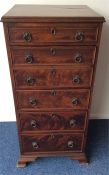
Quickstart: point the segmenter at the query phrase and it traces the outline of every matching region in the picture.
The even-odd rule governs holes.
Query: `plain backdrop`
[[[55,4],[55,5],[59,4],[64,5],[62,4],[69,5],[87,5],[97,12],[101,15],[105,17],[106,21],[103,27],[101,41],[99,55],[96,74],[94,89],[93,95],[91,112],[90,114],[90,118],[103,119],[107,118],[108,120],[109,118],[109,0],[44,0],[15,0],[1,0],[0,5],[0,17],[10,9],[13,5],[18,4]],[[16,120],[15,115],[14,105],[12,91],[10,77],[8,63],[7,55],[4,36],[3,27],[1,22],[0,25],[0,121],[14,121]]]

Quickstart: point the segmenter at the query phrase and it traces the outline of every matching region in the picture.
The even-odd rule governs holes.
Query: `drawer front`
[[[31,89],[36,88],[34,89],[41,88],[45,88],[43,89],[50,87],[50,88],[59,87],[89,87],[91,86],[93,69],[90,67],[83,68],[77,67],[69,68],[71,67],[59,68],[55,68],[49,67],[45,68],[41,67],[35,67],[26,69],[23,68],[15,70],[14,71],[16,86],[19,89],[23,89],[28,88],[26,89]]]
[[[90,92],[91,91],[83,89],[81,90],[45,90],[23,91],[17,91],[17,96],[18,108],[20,109],[24,109],[28,110],[32,109],[35,110],[44,109],[49,108],[47,109],[61,108],[66,109],[64,108],[71,109],[87,109],[88,107],[89,102]]]
[[[19,123],[20,129],[22,132],[31,131],[43,131],[60,130],[65,130],[80,131],[84,131],[87,117],[87,113],[83,111],[73,111],[69,112],[37,112],[33,113],[29,112],[21,113],[19,115]]]
[[[28,136],[24,135],[22,137],[22,151],[25,152],[38,152],[61,151],[82,151],[82,145],[84,137],[83,134],[45,134],[41,135],[41,134],[39,135],[32,135]]]
[[[32,65],[37,64],[35,65],[44,64],[52,64],[50,65],[57,64],[73,64],[77,65],[88,64],[94,64],[95,57],[96,51],[96,47],[92,46],[76,46],[70,47],[72,46],[66,47],[62,46],[44,47],[21,47],[15,46],[11,48],[13,63],[13,64],[18,65],[16,64],[25,65]]]
[[[13,27],[9,28],[9,36],[10,42],[14,44],[14,43],[19,44],[29,45],[33,44],[38,45],[41,43],[51,43],[49,42],[55,43],[55,42],[59,44],[60,43],[69,43],[67,42],[76,43],[80,43],[95,42],[97,41],[98,29],[96,28],[75,28],[63,26],[64,27],[48,27],[44,26],[46,27],[41,26],[43,27],[38,27],[34,28],[30,27],[23,28],[25,27]]]

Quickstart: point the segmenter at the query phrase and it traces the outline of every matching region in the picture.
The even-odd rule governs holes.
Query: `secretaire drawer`
[[[53,26],[48,26],[26,27],[10,27],[9,30],[9,37],[11,44],[16,43],[16,44],[33,45],[37,45],[45,43],[55,43],[59,44],[66,43],[85,43],[96,42],[97,40],[98,32],[98,28],[92,27],[89,28],[84,26],[84,24],[83,23],[82,27],[78,27],[78,23],[76,28],[72,27],[71,24],[62,26],[57,25],[53,24]]]
[[[78,133],[72,134],[66,134],[58,133],[60,134],[52,133],[50,134],[28,135],[23,135],[21,136],[22,144],[22,152],[38,152],[55,151],[82,151],[83,146],[84,136],[83,134],[76,134]]]
[[[76,90],[72,89],[68,90],[69,89],[65,90],[35,90],[29,91],[31,90],[25,91],[17,91],[17,97],[18,109],[31,110],[29,109],[33,110],[48,109],[56,108],[57,109],[77,109],[87,109],[89,104],[90,91],[87,89]]]
[[[18,118],[20,130],[22,132],[33,132],[31,131],[39,132],[44,131],[42,132],[48,131],[46,132],[50,131],[50,132],[54,130],[57,131],[61,130],[62,131],[66,130],[75,131],[84,131],[86,125],[87,117],[87,112],[85,111],[68,111],[61,112],[53,111],[51,112],[27,112],[19,113],[19,118]]]
[[[80,65],[89,64],[94,64],[95,57],[96,53],[96,47],[94,46],[56,46],[49,47],[51,46],[41,47],[29,47],[13,46],[12,48],[11,46],[12,60],[13,64],[16,65],[34,65],[47,64],[51,65],[56,64],[62,65],[61,64],[67,65],[68,64]]]
[[[14,74],[15,78],[16,86],[17,89],[40,89],[55,88],[68,87],[87,88],[91,86],[93,70],[92,67],[59,67],[45,67],[37,66],[39,67],[34,67],[22,68],[18,69],[20,68],[14,70]]]

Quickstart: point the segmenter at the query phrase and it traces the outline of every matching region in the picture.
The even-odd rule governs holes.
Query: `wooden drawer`
[[[96,47],[94,46],[68,46],[57,46],[49,47],[51,46],[41,47],[28,47],[12,46],[11,49],[13,64],[18,65],[25,65],[25,66],[29,64],[34,65],[47,64],[51,65],[56,64],[62,65],[73,64],[77,65],[90,64],[94,64],[95,57],[96,51]]]
[[[43,88],[45,89],[49,87],[49,88],[62,87],[80,87],[78,88],[86,87],[86,88],[91,86],[93,69],[90,67],[63,67],[59,68],[45,67],[31,67],[27,69],[25,68],[15,69],[14,72],[15,80],[17,89],[31,89],[35,88],[36,89]]]
[[[57,108],[66,109],[64,108],[71,109],[87,109],[89,104],[90,91],[86,89],[76,90],[70,90],[66,89],[68,90],[43,90],[21,91],[17,91],[17,99],[18,107],[19,109],[30,110],[30,109],[37,110],[44,109],[49,108],[47,109]]]
[[[87,112],[83,111],[79,111],[61,112],[55,112],[51,111],[53,112],[34,112],[36,113],[30,112],[20,113],[19,116],[19,126],[21,131],[23,132],[38,131],[36,132],[45,131],[50,131],[51,133],[51,130],[59,130],[63,131],[65,130],[80,131],[84,131],[87,117]]]
[[[51,133],[53,134],[47,134],[31,135],[23,135],[21,141],[22,139],[22,151],[26,153],[27,152],[38,152],[61,151],[82,151],[82,147],[84,138],[84,135],[82,134],[57,134]]]
[[[96,42],[97,40],[98,33],[98,29],[97,28],[89,27],[91,28],[84,27],[84,23],[82,27],[78,27],[78,25],[77,24],[77,28],[71,27],[70,23],[69,26],[65,25],[61,27],[62,26],[55,26],[55,24],[54,23],[53,27],[48,25],[47,26],[43,26],[31,27],[10,27],[9,30],[9,37],[11,44],[15,44],[32,45],[38,45],[42,43],[55,43],[59,44],[66,43],[85,43]]]

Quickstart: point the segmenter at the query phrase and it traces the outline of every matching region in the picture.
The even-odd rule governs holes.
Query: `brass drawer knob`
[[[29,85],[33,85],[35,81],[35,79],[33,77],[29,76],[28,76],[26,80],[27,84]]]
[[[74,105],[78,105],[79,103],[79,99],[75,97],[72,99],[72,104]]]
[[[82,61],[82,55],[79,53],[78,52],[75,56],[75,63],[81,63]]]
[[[31,64],[33,61],[33,55],[31,54],[27,54],[25,57],[25,59],[26,63]]]
[[[75,35],[75,40],[78,41],[83,41],[84,37],[84,33],[82,32],[77,32]]]
[[[73,78],[73,82],[77,84],[79,84],[81,80],[80,76],[79,75],[75,75]]]
[[[38,100],[34,98],[30,97],[29,100],[30,105],[33,107],[37,105],[38,104]]]
[[[37,124],[35,120],[31,120],[31,125],[33,128],[37,128]]]
[[[73,140],[69,140],[67,145],[68,145],[69,148],[74,148],[74,141]]]
[[[32,36],[30,32],[26,32],[23,34],[23,38],[26,42],[30,42],[32,40]]]
[[[38,149],[39,147],[37,142],[32,142],[32,146],[34,149]]]
[[[52,36],[55,36],[56,34],[56,29],[55,28],[51,28],[51,32]]]
[[[75,125],[76,124],[76,120],[75,119],[71,119],[70,122],[69,122],[71,127]]]

